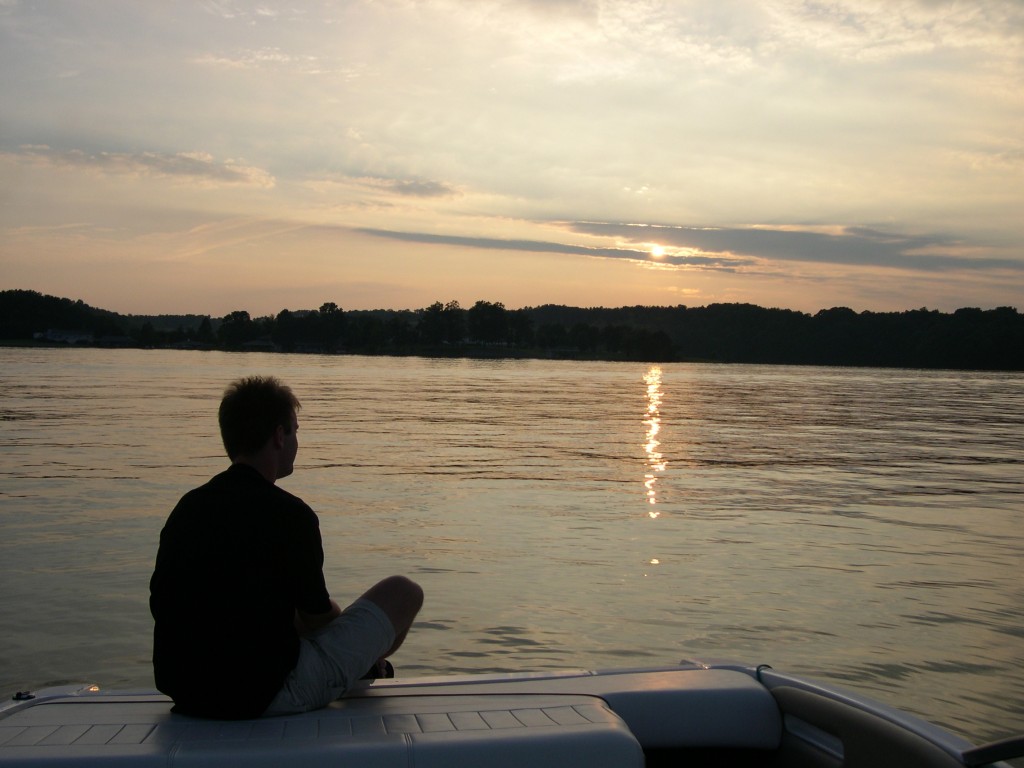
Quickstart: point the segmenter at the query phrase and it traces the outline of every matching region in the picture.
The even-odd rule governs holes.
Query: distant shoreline
[[[812,314],[745,304],[714,304],[703,307],[661,307],[581,308],[549,305],[508,311],[500,302],[478,301],[470,308],[438,302],[419,310],[344,310],[331,302],[313,310],[283,310],[275,316],[253,318],[243,310],[218,318],[202,315],[124,316],[74,301],[25,290],[0,291],[0,345],[57,349],[69,346],[100,348],[171,349],[433,357],[438,358],[567,360],[625,362],[703,362],[923,369],[1024,371],[1024,316],[1014,308],[963,308],[949,314],[927,309],[883,313],[859,312],[839,306]]]
[[[240,349],[173,347],[106,346],[96,344],[88,345],[63,345],[51,342],[0,340],[0,348],[48,349],[56,351],[79,350],[114,350],[184,352],[217,352],[231,354],[270,354],[286,356],[324,356],[341,358],[354,357],[414,357],[432,359],[492,360],[521,360],[586,362],[700,365],[748,365],[866,369],[960,371],[1020,373],[1023,369],[943,367],[937,366],[853,364],[806,362],[757,362],[703,359],[681,359],[665,360],[610,358],[567,353],[563,355],[522,350],[502,354],[478,353],[468,350],[443,352],[418,351],[369,353],[365,352],[335,351],[331,352],[250,350]]]

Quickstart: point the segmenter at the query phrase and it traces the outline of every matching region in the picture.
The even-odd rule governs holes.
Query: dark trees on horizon
[[[420,310],[346,311],[331,301],[314,310],[282,310],[275,316],[253,318],[242,309],[216,319],[205,316],[126,316],[30,291],[0,291],[0,340],[25,341],[56,328],[90,333],[95,345],[212,348],[235,350],[484,357],[535,357],[648,361],[652,362],[685,361],[1011,370],[1024,370],[1024,316],[1011,306],[993,309],[963,308],[949,314],[927,309],[883,313],[859,312],[839,306],[812,314],[745,304],[714,304],[703,307],[667,307],[579,308],[550,305],[509,311],[501,302],[479,301],[465,309],[456,301],[436,302]]]

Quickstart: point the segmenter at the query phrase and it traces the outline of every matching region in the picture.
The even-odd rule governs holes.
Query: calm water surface
[[[214,417],[223,385],[239,375],[270,372],[290,382],[303,403],[297,472],[281,484],[318,509],[324,536],[328,585],[341,602],[385,575],[404,572],[422,583],[429,597],[416,629],[395,661],[401,675],[672,664],[683,658],[730,658],[822,677],[920,714],[979,742],[1024,731],[1024,380],[1020,374],[778,367],[444,360],[144,351],[0,349],[0,580],[0,695],[63,680],[95,680],[107,687],[151,686],[148,583],[162,522],[179,496],[225,466]]]

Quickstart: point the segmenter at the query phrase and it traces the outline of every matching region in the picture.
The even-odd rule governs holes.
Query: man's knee
[[[392,576],[382,580],[368,590],[363,597],[377,604],[389,617],[397,633],[401,633],[409,627],[422,606],[424,598],[423,590],[417,583],[404,576]]]

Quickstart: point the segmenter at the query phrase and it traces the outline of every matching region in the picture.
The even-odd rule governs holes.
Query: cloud
[[[211,16],[226,20],[236,20],[251,24],[261,21],[266,22],[291,21],[306,18],[306,12],[302,8],[293,6],[284,8],[276,7],[269,3],[227,2],[220,0],[206,0],[202,6],[204,12]]]
[[[836,58],[867,62],[875,62],[968,49],[984,51],[986,57],[1020,58],[1013,50],[1015,41],[1019,46],[1021,25],[1024,21],[1024,6],[1003,0],[977,0],[969,4],[942,3],[941,13],[931,0],[894,0],[884,3],[865,0],[825,3],[778,0],[766,5],[777,40],[799,48],[816,49]],[[1010,45],[1004,51],[1001,42]]]
[[[307,54],[297,54],[289,53],[276,46],[269,46],[260,49],[240,50],[231,55],[220,53],[207,53],[194,58],[193,62],[200,66],[233,70],[255,70],[278,71],[290,74],[305,75],[337,75],[347,79],[358,77],[360,73],[356,69],[336,66],[328,63],[321,57]]]
[[[443,182],[425,180],[407,179],[363,178],[359,179],[373,187],[404,196],[424,198],[452,197],[459,194],[458,190]]]
[[[508,250],[535,253],[553,253],[601,258],[626,259],[647,262],[652,262],[650,248],[617,248],[584,246],[553,242],[519,239],[505,239],[397,231],[369,228],[359,228],[354,231],[377,237],[415,243],[456,246],[489,250]],[[752,266],[755,262],[723,253],[711,256],[695,255],[674,255],[658,259],[655,263],[679,266],[690,266],[731,271],[739,267]]]
[[[709,228],[603,222],[570,222],[566,227],[576,233],[618,238],[630,242],[654,243],[724,256],[739,256],[776,261],[805,262],[902,268],[933,272],[964,269],[973,270],[1009,269],[1024,270],[1024,263],[992,258],[981,258],[957,254],[969,250],[969,246],[955,238],[943,234],[911,235],[883,232],[872,228],[843,226],[830,231],[798,226],[782,227]]]
[[[237,185],[269,189],[275,186],[275,177],[261,169],[244,165],[235,160],[217,161],[209,154],[198,152],[169,153],[147,152],[132,153],[106,152],[89,153],[79,150],[56,150],[44,145],[23,145],[17,153],[4,153],[9,157],[19,157],[35,164],[59,168],[85,169],[104,174],[174,178],[196,181],[204,186]]]

